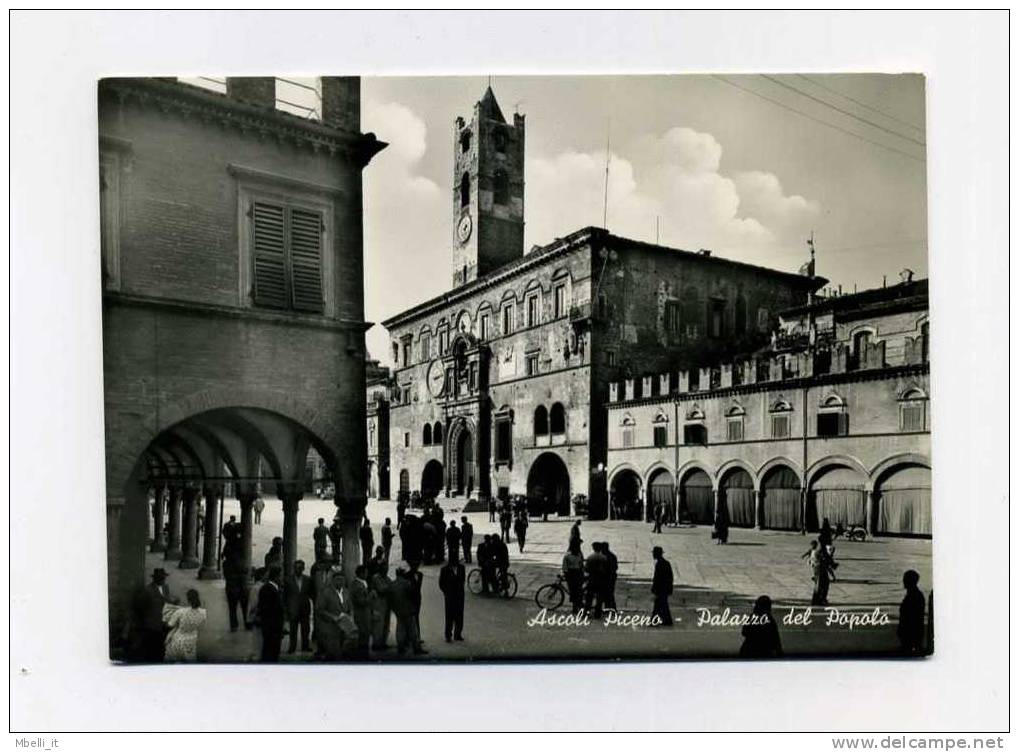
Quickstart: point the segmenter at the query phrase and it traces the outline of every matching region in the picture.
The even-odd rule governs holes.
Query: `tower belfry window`
[[[469,205],[470,201],[471,183],[469,174],[465,172],[462,177],[460,185],[460,206],[465,207]]]
[[[500,169],[495,172],[494,179],[494,195],[493,200],[496,205],[507,205],[509,202],[509,180],[507,171]]]

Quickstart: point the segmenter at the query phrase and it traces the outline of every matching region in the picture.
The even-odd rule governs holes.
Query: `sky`
[[[808,75],[771,76],[605,76],[491,77],[491,86],[508,120],[515,110],[526,116],[525,251],[589,225],[602,226],[606,159],[609,165],[607,227],[614,234],[654,242],[657,227],[661,244],[688,250],[711,249],[715,255],[793,272],[810,257],[806,241],[814,232],[818,273],[849,293],[896,280],[902,268],[927,276],[924,82],[922,76],[870,74]],[[364,232],[366,317],[377,324],[366,334],[370,356],[387,362],[389,336],[378,322],[452,287],[453,127],[458,114],[468,119],[489,82],[488,76],[430,78],[363,78],[362,83],[362,127],[390,144],[364,170]]]

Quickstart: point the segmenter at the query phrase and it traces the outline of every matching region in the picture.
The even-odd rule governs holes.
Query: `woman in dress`
[[[188,605],[176,608],[168,615],[166,621],[171,630],[166,639],[165,662],[195,662],[197,658],[197,644],[199,631],[206,622],[207,616],[206,610],[202,608],[198,592],[191,588],[186,595]]]

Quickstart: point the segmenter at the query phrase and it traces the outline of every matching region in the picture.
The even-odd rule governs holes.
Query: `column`
[[[198,579],[218,579],[222,576],[217,566],[218,560],[218,535],[220,520],[220,496],[223,487],[215,484],[206,484],[203,489],[205,500],[205,513],[203,537],[203,547],[202,564],[198,573]]]
[[[800,521],[801,519],[800,530],[801,534],[806,534],[806,522],[807,500],[807,489],[802,487],[800,497]]]
[[[182,487],[175,485],[170,485],[168,489],[167,498],[169,506],[168,518],[169,528],[169,539],[166,544],[165,560],[179,560],[182,554],[181,545],[181,499]]]
[[[761,491],[755,489],[753,493],[754,507],[754,526],[758,529],[763,529],[764,525],[763,502],[763,495]]]
[[[154,553],[166,551],[166,541],[164,529],[165,514],[166,508],[166,494],[167,492],[165,484],[156,485],[153,509],[154,535],[149,550]]]
[[[185,487],[182,493],[183,516],[181,542],[181,557],[179,567],[183,569],[191,569],[198,568],[200,564],[197,555],[197,498],[199,489],[195,487]]]
[[[360,525],[364,516],[367,500],[363,498],[350,498],[337,495],[335,502],[337,509],[337,516],[341,518],[342,536],[342,567],[345,575],[349,580],[355,577],[356,568],[361,562],[361,555],[359,531]]]
[[[241,542],[243,566],[250,577],[252,566],[253,528],[253,503],[258,494],[253,490],[244,490],[238,489],[237,494],[241,510],[240,522],[242,531]]]
[[[872,536],[876,534],[877,518],[876,512],[879,502],[879,491],[870,491],[866,493],[867,497],[866,512],[866,519],[865,523],[868,534]]]
[[[283,505],[284,520],[283,525],[283,542],[284,575],[290,575],[293,571],[293,566],[296,559],[297,543],[297,523],[299,502],[303,496],[303,491],[287,491],[280,495]]]

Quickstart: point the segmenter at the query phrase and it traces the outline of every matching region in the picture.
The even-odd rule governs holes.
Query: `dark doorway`
[[[427,462],[422,473],[421,484],[421,493],[424,498],[434,498],[440,494],[444,485],[444,477],[442,464],[437,460],[434,459]]]
[[[680,519],[689,521],[695,524],[712,524],[714,520],[714,497],[711,479],[703,470],[695,468],[689,471],[683,478],[680,485]]]
[[[616,519],[638,520],[642,519],[642,506],[640,498],[641,481],[638,475],[632,470],[624,470],[614,475],[610,489],[610,502],[613,507],[612,516]]]
[[[531,511],[535,513],[549,512],[565,516],[570,514],[570,483],[569,474],[565,464],[559,456],[551,452],[545,452],[536,459],[529,471],[527,485],[527,494]]]
[[[474,489],[474,450],[472,436],[468,430],[462,430],[457,437],[455,448],[456,474],[455,491],[457,495],[470,494]]]

